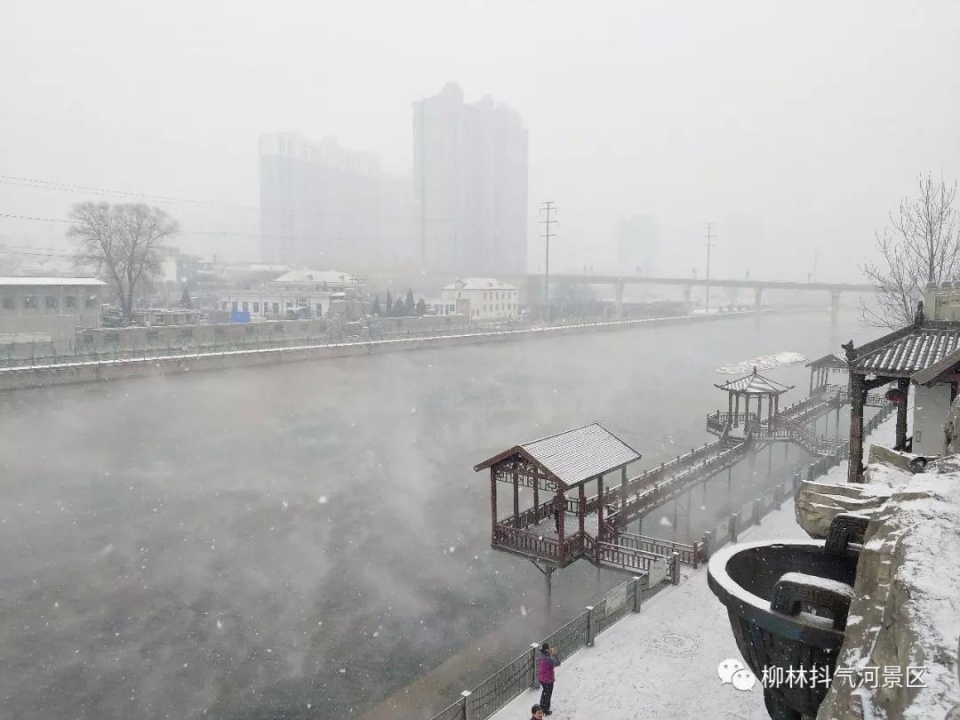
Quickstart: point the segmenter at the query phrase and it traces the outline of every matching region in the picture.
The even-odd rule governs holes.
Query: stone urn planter
[[[828,691],[842,643],[856,575],[860,550],[850,543],[862,543],[868,519],[840,514],[832,522],[827,541],[771,541],[735,544],[718,552],[711,558],[708,569],[708,586],[726,607],[737,645],[749,668],[764,685],[764,697],[768,714],[775,720],[813,720]]]

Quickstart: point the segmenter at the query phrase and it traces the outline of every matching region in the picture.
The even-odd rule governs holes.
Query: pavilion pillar
[[[520,528],[519,492],[519,475],[517,462],[514,460],[512,473],[513,487],[513,505],[514,527]]]
[[[579,487],[578,517],[579,531],[583,536],[585,529],[586,499],[585,488],[585,484],[581,483]],[[599,538],[599,532],[598,534],[598,540]]]
[[[739,421],[740,399],[739,394],[735,394],[735,408],[734,423],[734,427],[739,426]]]
[[[536,513],[539,513],[539,509],[540,505],[539,500],[539,473],[535,465],[533,471],[533,502]],[[536,520],[539,521],[539,516]]]
[[[556,501],[559,507],[558,524],[559,558],[559,562],[562,566],[566,558],[565,531],[566,500],[563,486],[558,482],[558,489],[556,497]]]
[[[496,471],[494,467],[490,467],[491,493],[491,519],[492,523],[491,528],[491,537],[493,543],[496,539],[497,515],[497,488]]]
[[[603,476],[597,476],[598,488],[598,533],[603,526],[604,518],[604,500],[603,495],[604,493]]]
[[[621,468],[621,489],[620,512],[619,526],[622,528],[624,525],[626,514],[627,492],[627,482],[628,482],[626,465]]]
[[[810,379],[810,385],[809,394],[812,395],[814,388],[814,376],[817,371],[815,368],[811,368]]]
[[[908,403],[908,397],[910,386],[910,382],[909,378],[899,378],[897,384],[901,397],[897,408],[895,449],[901,451],[906,451],[907,439]]]
[[[851,406],[848,475],[848,483],[861,483],[863,479],[863,421],[865,397],[865,375],[850,371],[850,377],[849,390]]]
[[[762,424],[763,419],[762,416],[762,396],[757,396],[757,423],[758,425]]]
[[[779,395],[774,397],[774,403],[773,416],[778,416],[779,414]]]
[[[750,418],[750,396],[745,394],[744,399],[744,428],[745,432],[749,432]]]
[[[732,417],[733,411],[733,393],[729,391],[728,396],[728,425],[733,423]]]

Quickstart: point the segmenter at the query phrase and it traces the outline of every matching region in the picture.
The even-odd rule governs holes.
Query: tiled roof
[[[813,368],[828,368],[847,369],[848,365],[846,359],[835,353],[832,353],[806,364],[806,367]]]
[[[600,425],[596,423],[517,446],[476,466],[475,471],[493,465],[517,454],[523,454],[547,470],[568,488],[640,459],[641,455]]]
[[[896,333],[891,335],[891,341],[869,350],[858,356],[853,365],[856,370],[870,374],[887,374],[908,376],[937,364],[947,356],[960,348],[960,323],[949,323],[942,322],[926,324],[915,328],[907,334]]]
[[[79,278],[75,277],[42,277],[35,276],[31,277],[0,277],[0,286],[48,286],[65,287],[94,286],[98,287],[107,285],[106,283],[96,278],[83,277]]]
[[[755,368],[753,373],[744,377],[719,385],[714,386],[720,389],[730,391],[740,394],[755,395],[778,395],[786,392],[794,386],[787,386],[758,374]]]

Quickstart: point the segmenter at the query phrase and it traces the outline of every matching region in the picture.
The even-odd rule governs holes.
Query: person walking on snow
[[[542,688],[541,698],[539,704],[543,711],[544,715],[552,715],[551,700],[554,686],[555,674],[555,667],[559,666],[560,662],[556,655],[556,649],[545,642],[541,647],[537,663],[537,676]]]

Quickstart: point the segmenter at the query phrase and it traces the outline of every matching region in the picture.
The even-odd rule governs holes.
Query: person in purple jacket
[[[551,700],[554,686],[555,675],[554,668],[560,665],[560,661],[556,656],[556,649],[545,642],[542,646],[537,661],[537,677],[541,685],[542,691],[539,705],[542,709],[545,715],[552,715]]]

